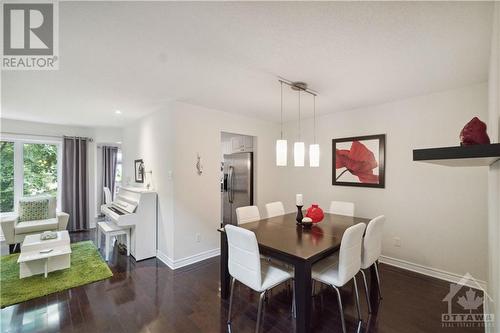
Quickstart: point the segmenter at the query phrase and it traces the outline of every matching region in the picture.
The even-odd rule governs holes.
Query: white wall
[[[32,122],[16,120],[1,118],[1,134],[11,135],[6,133],[22,133],[17,137],[24,138],[43,139],[45,135],[57,137],[61,137],[62,143],[62,136],[77,136],[90,137],[95,140],[88,145],[88,168],[89,186],[88,199],[89,201],[88,214],[90,221],[90,225],[93,226],[96,209],[96,176],[96,144],[99,142],[114,142],[121,141],[121,129],[117,128],[96,128],[71,126]]]
[[[255,199],[260,208],[267,202],[279,199],[284,195],[280,190],[281,173],[274,164],[274,141],[279,134],[277,124],[182,103],[173,103],[168,109],[154,113],[135,124],[125,129],[123,142],[124,176],[133,178],[133,159],[143,158],[147,169],[153,169],[154,185],[159,195],[161,217],[159,223],[159,251],[175,266],[188,262],[190,257],[202,254],[216,254],[219,248],[219,235],[216,230],[220,224],[220,166],[221,132],[228,132],[256,136],[256,151],[255,155],[256,177]],[[204,170],[201,176],[197,174],[195,166],[197,153],[201,155]],[[200,242],[196,241],[196,233],[200,233]],[[171,170],[173,180],[167,176]]]
[[[324,208],[328,208],[329,200],[346,200],[356,203],[356,216],[373,217],[383,213],[387,218],[383,244],[383,255],[420,265],[461,275],[468,271],[479,280],[487,280],[487,167],[473,168],[454,168],[414,162],[412,158],[412,149],[419,148],[458,145],[460,129],[475,115],[487,121],[487,88],[484,83],[450,91],[403,100],[381,105],[322,116],[317,119],[317,134],[321,149],[321,162],[319,168],[297,168],[290,166],[293,156],[289,156],[289,165],[284,171],[291,180],[283,193],[303,193],[306,204],[317,202]],[[386,133],[386,189],[331,186],[332,146],[331,139],[335,138]],[[312,123],[310,119],[304,122],[302,134],[307,146],[312,140]],[[290,149],[297,127],[296,123],[287,124],[286,131]],[[401,247],[394,247],[393,237],[401,237]],[[293,207],[293,197],[288,196],[287,207]]]
[[[149,115],[136,122],[132,125],[125,128],[123,134],[122,154],[123,162],[123,183],[126,187],[128,182],[133,186],[142,186],[142,184],[134,184],[134,159],[143,159],[145,165],[146,171],[152,171],[152,184],[153,188],[158,194],[158,250],[168,258],[173,260],[174,256],[174,250],[173,189],[173,179],[170,179],[169,173],[173,171],[174,150],[173,143],[173,112],[170,106],[165,109]]]
[[[495,314],[495,327],[490,329],[491,332],[497,332],[500,327],[500,295],[500,212],[500,161],[490,166],[489,177],[489,221],[488,226],[489,262],[488,291],[493,300],[490,306],[490,311]],[[491,52],[489,79],[489,121],[488,132],[492,142],[500,142],[500,58],[500,6],[497,2],[495,5],[495,12]]]

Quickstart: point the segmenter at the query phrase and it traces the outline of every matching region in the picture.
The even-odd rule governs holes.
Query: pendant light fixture
[[[304,167],[305,163],[305,144],[302,140],[301,134],[301,92],[305,92],[313,96],[314,124],[313,136],[314,134],[313,144],[309,144],[309,163],[310,167],[319,167],[320,153],[319,144],[316,143],[316,123],[315,100],[317,93],[309,88],[305,82],[292,82],[281,78],[279,79],[281,86],[281,135],[280,139],[276,141],[276,166],[287,166],[287,140],[283,140],[283,84],[298,92],[298,110],[299,114],[298,125],[298,141],[294,143],[293,152],[294,162],[294,166],[299,167]]]
[[[287,166],[287,140],[283,140],[283,83],[284,82],[280,81],[281,87],[281,129],[280,139],[276,141],[276,165],[279,166]]]
[[[316,122],[315,101],[315,95],[313,95],[313,142],[314,143],[309,146],[309,161],[310,167],[319,167],[320,155],[319,144],[316,143]]]
[[[298,123],[298,141],[294,143],[294,166],[297,167],[303,167],[304,165],[305,153],[305,145],[303,141],[301,141],[301,104],[300,97],[301,89],[298,89],[298,110],[299,114]]]

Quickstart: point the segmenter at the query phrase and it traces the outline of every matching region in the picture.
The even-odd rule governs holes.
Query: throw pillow
[[[37,198],[39,199],[31,198],[20,199],[19,206],[19,222],[27,221],[42,220],[49,218],[49,200],[46,198]]]

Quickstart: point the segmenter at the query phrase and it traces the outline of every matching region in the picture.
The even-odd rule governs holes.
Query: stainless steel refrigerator
[[[237,222],[235,210],[239,207],[253,205],[253,152],[244,152],[224,155],[224,160],[223,171],[224,175],[222,187],[222,209],[223,223],[224,225],[229,224],[237,225]]]

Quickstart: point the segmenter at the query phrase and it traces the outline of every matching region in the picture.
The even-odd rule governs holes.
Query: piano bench
[[[103,222],[98,222],[97,227],[97,246],[100,250],[101,246],[101,234],[105,234],[105,260],[109,262],[109,256],[111,240],[111,237],[117,237],[115,236],[125,235],[126,237],[127,256],[131,255],[130,254],[130,228],[123,228],[110,221]]]

